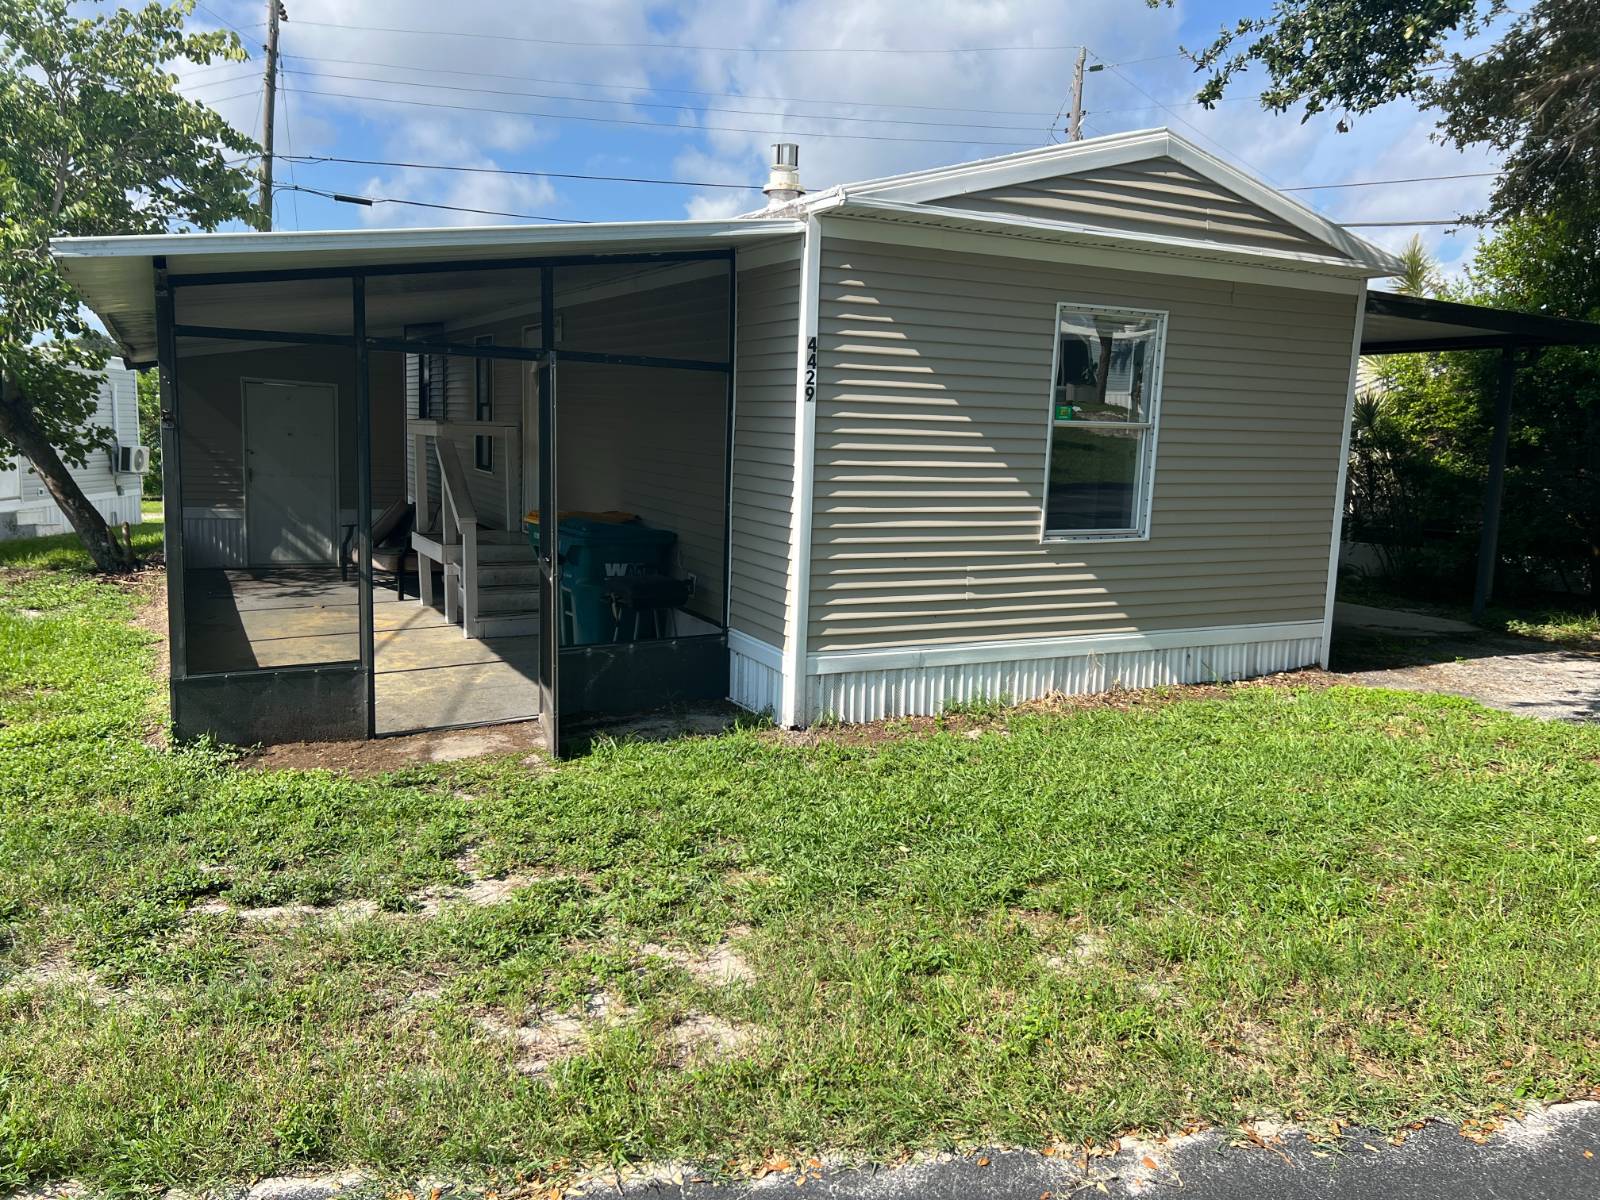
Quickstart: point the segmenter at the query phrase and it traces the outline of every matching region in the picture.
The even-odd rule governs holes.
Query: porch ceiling
[[[799,235],[805,226],[801,220],[759,218],[710,221],[619,222],[572,225],[288,232],[257,232],[56,239],[51,248],[63,271],[121,346],[129,363],[146,366],[155,359],[154,261],[163,256],[174,275],[313,268],[399,266],[414,263],[467,262],[529,257],[691,250],[754,245]]]

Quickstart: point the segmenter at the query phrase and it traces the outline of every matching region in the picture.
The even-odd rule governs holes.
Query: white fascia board
[[[1250,624],[1141,632],[1135,631],[1026,639],[975,641],[928,646],[814,653],[807,656],[807,671],[810,676],[868,671],[896,670],[1068,657],[1207,645],[1228,645],[1319,637],[1323,631],[1321,620],[1288,623]]]
[[[589,244],[611,246],[650,242],[739,241],[803,231],[804,221],[791,218],[645,221],[535,226],[491,226],[406,229],[240,232],[58,238],[51,241],[52,254],[61,261],[88,258],[246,254],[341,253],[356,251],[474,250],[539,249]]]
[[[1356,303],[1348,382],[1334,495],[1330,547],[1319,665],[1328,670],[1330,657],[1339,560],[1341,548],[1354,406],[1357,389],[1366,306],[1367,287],[1363,284]]]
[[[844,185],[839,190],[852,199],[869,197],[916,203],[965,195],[982,190],[1041,179],[1069,171],[1095,169],[1158,157],[1166,153],[1168,131],[1157,129],[1115,135],[978,160],[942,168]]]
[[[1112,231],[1086,225],[1007,214],[981,213],[924,203],[851,199],[830,208],[834,216],[866,217],[955,230],[1006,233],[1071,244],[1209,258],[1217,261],[1270,266],[1283,270],[1313,271],[1360,279],[1386,272],[1342,257],[1283,250],[1246,248],[1198,239]]]

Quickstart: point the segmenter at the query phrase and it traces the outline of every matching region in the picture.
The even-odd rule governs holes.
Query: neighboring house
[[[90,452],[85,466],[68,468],[89,502],[112,524],[139,523],[142,482],[148,456],[139,443],[136,372],[114,364],[105,366],[90,426],[108,429],[112,435],[106,446]],[[13,458],[0,457],[0,540],[70,532],[71,526],[28,461],[20,455]]]
[[[540,715],[553,743],[562,717],[725,697],[791,725],[937,711],[945,702],[1244,677],[1326,662],[1348,415],[1368,279],[1393,273],[1397,260],[1272,188],[1161,129],[1058,146],[796,196],[776,170],[770,208],[747,218],[508,228],[257,233],[61,240],[62,267],[136,363],[161,363],[176,728],[241,741],[372,734]],[[339,571],[371,541],[375,586]],[[562,531],[531,549],[522,516]]]

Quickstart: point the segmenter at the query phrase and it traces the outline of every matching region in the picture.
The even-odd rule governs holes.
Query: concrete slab
[[[1424,613],[1383,608],[1337,601],[1334,607],[1334,624],[1336,629],[1341,627],[1362,632],[1400,635],[1439,636],[1482,633],[1479,628],[1466,622]]]

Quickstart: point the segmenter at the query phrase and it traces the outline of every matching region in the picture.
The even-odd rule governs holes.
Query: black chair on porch
[[[415,506],[403,499],[397,499],[387,506],[374,521],[371,532],[373,571],[392,575],[398,599],[405,599],[404,579],[407,573],[416,574],[419,559],[409,543],[415,520]],[[344,524],[340,556],[341,581],[347,580],[350,567],[359,567],[359,546],[355,544],[356,523]]]

